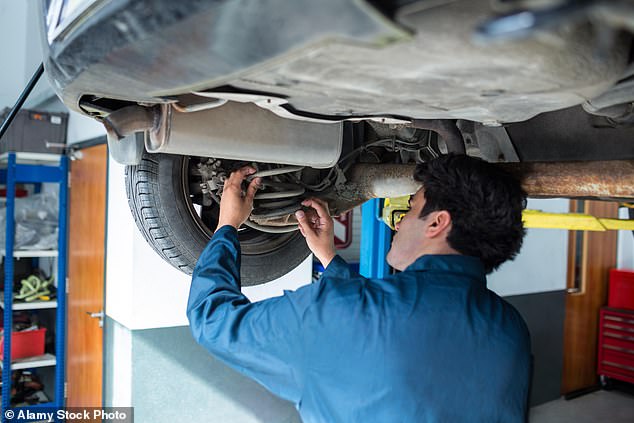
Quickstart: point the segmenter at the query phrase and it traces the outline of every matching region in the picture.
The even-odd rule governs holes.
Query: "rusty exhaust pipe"
[[[529,197],[542,198],[579,198],[617,201],[634,199],[634,160],[614,160],[616,161],[505,163],[496,164],[517,178]],[[420,186],[412,177],[416,165],[378,164],[357,164],[352,168],[347,184],[338,188],[333,195],[326,197],[334,215],[351,209],[372,198],[383,198],[401,196],[415,193]]]
[[[616,160],[612,161],[564,162],[544,162],[510,163],[498,164],[505,170],[512,174],[521,181],[523,187],[530,197],[549,198],[561,197],[606,200],[629,200],[634,199],[634,160]]]

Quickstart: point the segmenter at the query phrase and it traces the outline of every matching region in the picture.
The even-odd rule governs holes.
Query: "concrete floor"
[[[634,423],[634,395],[616,390],[608,391],[600,390],[568,401],[563,398],[533,407],[530,411],[530,423],[596,423],[600,422],[619,423]]]

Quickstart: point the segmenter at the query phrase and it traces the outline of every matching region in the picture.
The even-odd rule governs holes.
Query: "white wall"
[[[124,183],[124,167],[110,160],[109,166],[107,252],[106,275],[106,314],[129,329],[144,329],[188,325],[185,313],[191,277],[175,269],[154,252],[138,230],[128,207]],[[311,281],[312,269],[311,256],[296,269],[284,277],[263,285],[243,288],[243,292],[253,301],[283,294],[283,290],[292,290]]]
[[[67,138],[67,143],[71,144],[106,135],[105,129],[102,124],[94,119],[73,111],[69,111],[69,116]]]
[[[0,108],[12,106],[26,82],[28,73],[35,71],[35,67],[31,72],[26,69],[27,43],[26,34],[27,12],[26,3],[21,1],[6,1],[0,1],[0,36],[2,40],[2,62],[0,84]]]
[[[1,0],[0,5],[0,37],[3,41],[2,46],[2,66],[0,70],[0,110],[5,107],[12,107],[22,91],[39,65],[43,61],[41,39],[41,29],[39,20],[36,13],[41,3],[37,0],[21,0],[17,1]],[[99,122],[75,112],[69,112],[69,120],[67,142],[71,144],[106,134],[103,127]],[[43,75],[25,103],[24,108],[44,108],[48,110],[68,112],[67,108],[57,99],[46,76]]]
[[[633,231],[622,231],[624,230],[618,232],[617,264],[617,268],[622,269],[634,269],[634,236]],[[619,218],[624,219],[629,219],[628,209],[622,208],[619,211]]]
[[[107,361],[104,367],[105,379],[111,386],[106,388],[111,393],[110,398],[110,404],[105,404],[105,406],[123,407],[132,407],[132,385],[133,370],[132,357],[133,353],[132,346],[132,332],[124,327],[115,322],[107,328],[111,330],[106,335],[110,340],[105,346],[106,354],[112,355],[111,359]],[[143,383],[142,380],[136,383]]]
[[[565,289],[566,286],[568,231],[555,229],[528,229],[521,251],[514,261],[503,264],[499,269],[488,276],[488,287],[501,296],[507,296],[552,291]],[[527,208],[548,212],[565,213],[569,212],[569,200],[561,199],[529,199]]]
[[[19,95],[39,65],[42,61],[42,51],[40,34],[41,28],[36,12],[40,5],[39,0],[1,0],[0,5],[0,38],[2,42],[2,66],[0,70],[0,109],[13,106]],[[27,108],[39,103],[52,96],[53,92],[44,75],[38,83],[25,104]]]
[[[495,272],[488,277],[488,287],[500,295],[505,296],[562,290],[566,288],[568,242],[568,231],[553,229],[528,229],[521,252],[514,261],[505,263]],[[617,268],[628,269],[634,269],[634,237],[631,231],[619,231],[618,236],[617,261]],[[568,213],[569,200],[553,199],[544,200],[530,199],[527,208],[559,213]],[[618,216],[622,219],[628,219],[627,209],[621,209]]]

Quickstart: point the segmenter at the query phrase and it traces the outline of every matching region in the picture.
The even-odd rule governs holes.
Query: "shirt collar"
[[[413,271],[439,270],[452,273],[463,274],[466,276],[484,281],[486,280],[486,275],[484,266],[479,258],[470,256],[456,254],[454,255],[424,255],[415,260],[415,262],[408,266],[404,272]]]

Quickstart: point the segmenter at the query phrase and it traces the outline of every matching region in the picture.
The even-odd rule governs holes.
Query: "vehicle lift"
[[[362,220],[362,228],[360,248],[359,273],[366,278],[383,278],[389,275],[391,270],[385,259],[390,246],[392,233],[396,224],[409,209],[409,196],[369,200],[361,206]],[[552,213],[528,209],[523,212],[523,220],[525,228],[539,228],[590,231],[625,230],[634,231],[634,219],[621,219],[599,218],[591,215],[579,213]],[[631,213],[634,207],[632,204],[623,204],[620,206],[629,208]]]

